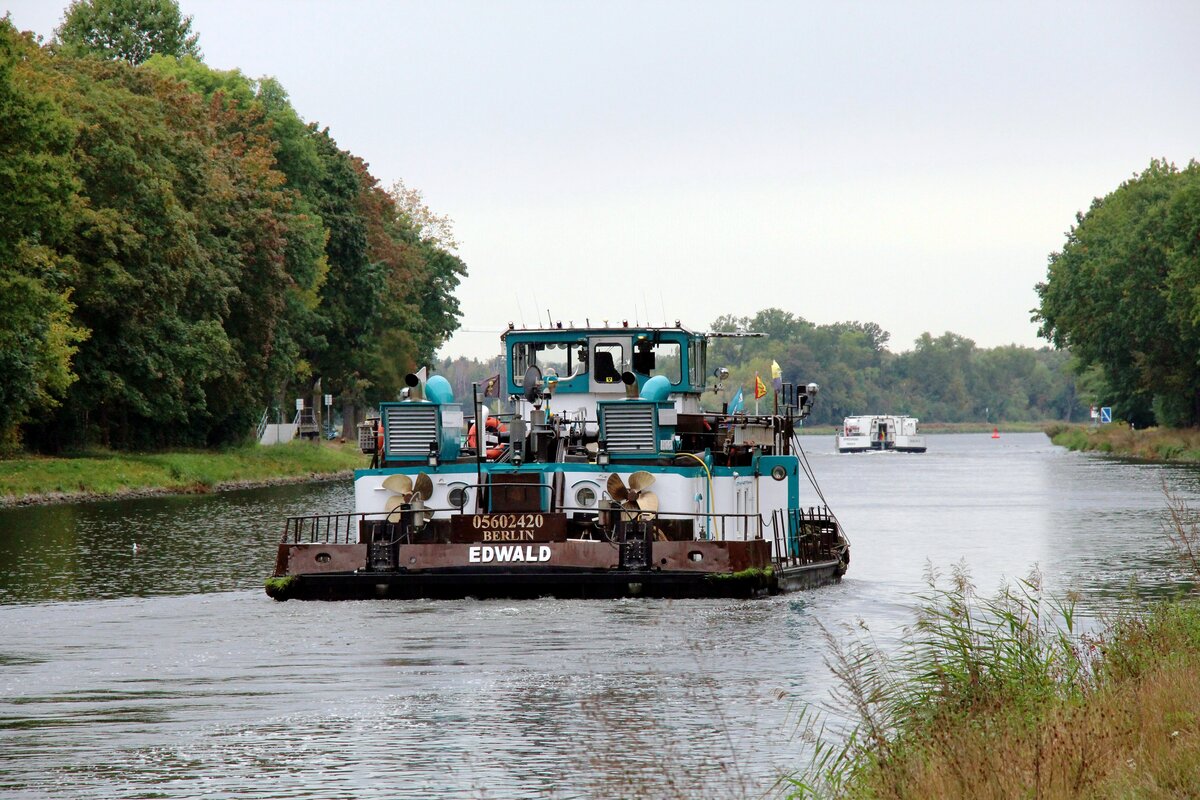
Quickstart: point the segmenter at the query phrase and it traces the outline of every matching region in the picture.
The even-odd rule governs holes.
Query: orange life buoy
[[[485,442],[487,446],[486,454],[489,459],[498,458],[502,453],[504,448],[499,441],[499,434],[507,431],[507,426],[499,422],[497,418],[488,416],[486,424]],[[477,448],[477,425],[473,422],[468,431],[467,440],[468,447]]]

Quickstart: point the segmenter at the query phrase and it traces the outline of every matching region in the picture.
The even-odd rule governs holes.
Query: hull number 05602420
[[[480,514],[472,516],[472,525],[476,530],[540,529],[544,523],[544,515],[533,513],[525,514],[507,513],[509,514],[500,513],[496,514]]]

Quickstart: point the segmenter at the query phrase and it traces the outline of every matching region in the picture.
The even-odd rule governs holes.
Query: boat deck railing
[[[767,519],[756,513],[733,513],[641,512],[637,519],[630,519],[630,513],[616,508],[600,509],[593,507],[560,507],[555,510],[593,520],[601,514],[611,515],[612,524],[609,528],[597,527],[588,531],[589,538],[616,543],[634,527],[631,523],[639,520],[647,522],[689,519],[693,521],[696,532],[693,541],[739,541],[763,539],[773,542],[773,560],[778,567],[799,566],[838,559],[842,543],[838,524],[826,507],[776,509]],[[355,544],[366,541],[408,542],[412,540],[411,511],[399,510],[391,512],[358,512],[288,517],[285,522],[281,544]],[[424,512],[463,513],[461,508],[438,508],[426,506]]]

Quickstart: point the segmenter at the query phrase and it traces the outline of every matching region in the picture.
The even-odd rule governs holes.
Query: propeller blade
[[[413,483],[411,477],[405,474],[397,474],[389,475],[383,482],[383,488],[398,494],[403,494],[407,495],[413,491]]]
[[[414,494],[422,500],[428,500],[433,494],[433,486],[432,481],[429,475],[423,472],[418,474],[413,490]]]
[[[637,498],[636,503],[639,508],[644,512],[652,514],[656,513],[659,508],[659,499],[657,495],[651,492],[644,492]]]
[[[638,471],[629,476],[629,489],[640,493],[644,491],[655,482],[654,474],[644,471]]]
[[[625,500],[628,496],[628,492],[620,476],[616,473],[611,473],[608,478],[606,486],[608,493],[612,499],[619,501]]]
[[[636,501],[630,500],[621,505],[623,517],[626,521],[636,521],[641,513]]]
[[[407,504],[408,500],[407,496],[393,495],[386,500],[385,509],[389,514],[386,521],[395,524],[401,521],[403,512],[401,508],[403,505]]]

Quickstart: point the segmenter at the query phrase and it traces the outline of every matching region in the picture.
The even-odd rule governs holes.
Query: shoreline
[[[295,442],[270,446],[251,445],[222,451],[184,450],[150,453],[95,451],[64,457],[29,456],[0,462],[0,508],[120,500],[173,495],[206,494],[289,484],[325,482],[351,478],[354,469],[365,465],[363,455],[353,446],[336,443]]]
[[[48,505],[127,500],[166,496],[202,495],[286,485],[308,483],[326,483],[353,477],[353,470],[343,470],[339,472],[281,476],[271,478],[236,480],[226,481],[211,485],[198,482],[190,485],[173,487],[159,486],[130,487],[126,489],[110,492],[79,491],[0,496],[0,510],[4,509]]]
[[[1123,424],[1114,423],[1093,428],[1087,425],[1075,424],[1071,425],[1061,424],[1048,427],[1045,432],[1053,444],[1078,452],[1090,452],[1113,457],[1155,463],[1168,463],[1189,464],[1200,463],[1200,429],[1149,428],[1137,430],[1131,429]]]

